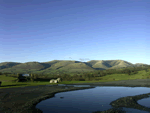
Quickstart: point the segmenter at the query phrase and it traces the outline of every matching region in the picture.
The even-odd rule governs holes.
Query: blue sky
[[[150,64],[150,13],[149,15],[150,10],[149,3],[150,5],[150,0],[31,0],[1,0],[0,5],[0,62],[21,62],[21,63],[34,61],[43,62],[55,60],[76,60],[80,61],[99,60],[116,60],[118,59],[127,61],[133,63],[143,63]]]

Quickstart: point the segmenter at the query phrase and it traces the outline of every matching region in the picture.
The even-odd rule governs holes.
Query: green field
[[[141,70],[140,72],[139,70],[137,74],[130,75],[126,74],[114,74],[108,75],[101,77],[95,77],[101,80],[85,81],[63,81],[59,83],[54,83],[57,84],[66,84],[81,83],[87,83],[102,82],[116,81],[123,80],[139,79],[149,79],[150,77],[150,71]],[[31,82],[15,82],[13,81],[17,79],[13,77],[7,77],[4,75],[0,75],[0,81],[2,81],[2,83],[0,89],[3,88],[9,88],[16,87],[29,86],[44,85],[48,85],[50,84],[48,80],[48,82],[43,81],[45,82],[39,81],[33,82],[29,81]]]

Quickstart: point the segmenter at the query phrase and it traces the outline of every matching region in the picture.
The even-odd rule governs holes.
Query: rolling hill
[[[19,64],[20,64],[22,63],[14,62],[4,62],[0,63],[0,71],[1,69],[10,68]]]
[[[139,63],[135,63],[137,64],[133,64],[138,67],[141,66],[149,66],[147,64]]]
[[[20,73],[37,73],[41,74],[56,73],[68,72],[68,73],[85,72],[93,71],[98,70],[114,69],[126,67],[136,67],[144,65],[142,66],[147,66],[147,64],[138,63],[134,64],[131,63],[123,60],[93,60],[86,62],[75,61],[69,60],[52,60],[54,61],[44,62],[28,62],[24,63],[12,62],[4,62],[0,63],[0,72]]]

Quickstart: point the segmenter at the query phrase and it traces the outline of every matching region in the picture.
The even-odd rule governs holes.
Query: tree
[[[127,70],[128,75],[132,74],[131,73],[131,70]]]
[[[17,82],[20,82],[22,78],[23,80],[24,78],[22,75],[22,74],[17,73]]]
[[[33,83],[34,79],[34,76],[31,72],[30,77],[30,79]]]

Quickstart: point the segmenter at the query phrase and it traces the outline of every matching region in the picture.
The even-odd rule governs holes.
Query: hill
[[[141,63],[137,63],[133,65],[137,67],[144,66],[149,66],[146,64]]]
[[[134,64],[131,63],[123,60],[93,60],[86,62],[75,61],[69,60],[52,60],[54,61],[44,62],[28,62],[24,63],[12,62],[4,62],[0,63],[0,72],[20,73],[37,73],[41,74],[56,73],[62,73],[64,72],[69,73],[86,72],[98,70],[115,69],[127,67],[137,67],[143,65],[143,66],[147,66],[147,64],[138,63]]]
[[[20,64],[22,63],[14,62],[4,62],[0,63],[0,71],[1,69],[10,68],[19,64]]]

